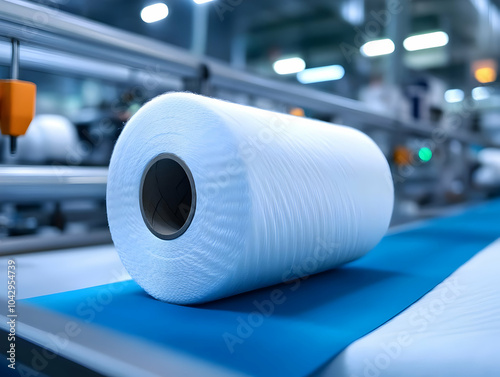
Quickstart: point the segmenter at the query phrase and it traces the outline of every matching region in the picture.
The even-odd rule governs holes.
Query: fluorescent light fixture
[[[314,68],[306,69],[302,71],[297,74],[297,78],[300,83],[305,84],[321,82],[328,81],[338,80],[344,77],[345,73],[344,68],[340,65],[329,65],[331,66],[326,66]]]
[[[274,71],[278,74],[283,75],[301,72],[305,69],[306,64],[305,64],[304,60],[298,57],[294,57],[292,58],[288,58],[279,60],[274,63],[273,66]]]
[[[202,4],[207,3],[215,0],[192,0],[197,4]]]
[[[369,57],[373,57],[377,56],[386,55],[393,53],[395,49],[395,45],[391,39],[379,39],[381,40],[376,40],[365,43],[360,49],[360,51],[364,56]]]
[[[147,23],[151,23],[159,21],[167,17],[169,12],[167,5],[163,3],[156,3],[143,8],[140,15],[142,20]]]
[[[448,34],[442,31],[436,31],[438,32],[427,33],[411,36],[405,39],[403,43],[404,48],[408,51],[414,51],[433,48],[440,47],[444,46],[448,44],[449,40]]]
[[[463,90],[459,89],[450,89],[445,92],[444,97],[446,102],[450,103],[454,103],[461,102],[464,98],[464,94]]]
[[[474,100],[478,101],[488,99],[490,96],[490,92],[488,88],[484,87],[477,87],[472,90],[472,96]]]

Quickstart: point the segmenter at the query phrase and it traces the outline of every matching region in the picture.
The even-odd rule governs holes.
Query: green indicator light
[[[418,153],[419,158],[423,161],[426,162],[430,161],[432,157],[432,152],[429,148],[425,147],[424,147],[420,149]]]

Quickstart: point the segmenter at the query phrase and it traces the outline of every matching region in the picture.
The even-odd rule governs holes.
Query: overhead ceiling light
[[[490,96],[490,91],[488,88],[484,87],[477,87],[472,90],[472,96],[474,100],[478,101],[488,99]]]
[[[365,0],[350,0],[342,3],[341,7],[340,12],[343,18],[348,22],[354,25],[358,25],[362,24],[365,18]]]
[[[215,0],[192,0],[197,4],[202,4],[207,3]]]
[[[147,23],[151,23],[159,21],[167,17],[169,13],[169,10],[166,4],[162,3],[156,3],[143,8],[140,15],[142,20]]]
[[[403,43],[404,48],[408,51],[414,51],[445,46],[449,43],[449,38],[448,34],[442,31],[435,32],[427,33],[411,36],[405,39]]]
[[[331,66],[326,66],[314,68],[306,69],[301,72],[297,73],[297,78],[300,83],[305,84],[321,82],[328,81],[338,80],[344,77],[345,73],[344,68],[340,65],[329,65]]]
[[[361,46],[360,51],[364,56],[371,57],[385,55],[393,53],[395,49],[395,45],[391,39],[379,39],[381,40],[376,40],[368,42]]]
[[[450,89],[445,92],[444,97],[446,102],[451,103],[455,103],[463,101],[464,97],[464,93],[463,90],[459,89]]]
[[[306,65],[303,59],[298,57],[289,58],[283,59],[277,61],[273,64],[273,68],[276,73],[282,75],[296,73],[300,72],[304,70]]]

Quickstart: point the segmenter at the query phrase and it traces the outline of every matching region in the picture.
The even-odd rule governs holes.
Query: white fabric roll
[[[374,142],[364,134],[352,128],[257,109],[186,93],[171,93],[157,97],[140,109],[127,124],[115,147],[110,164],[107,194],[108,218],[113,240],[123,263],[130,274],[147,292],[157,299],[178,304],[202,303],[329,269],[362,256],[377,244],[388,228],[393,206],[393,185],[387,161]],[[173,209],[182,196],[176,224],[165,225],[165,219],[171,220],[167,212]],[[186,171],[184,180],[154,162],[178,165],[175,172]],[[172,207],[164,207],[172,199]]]

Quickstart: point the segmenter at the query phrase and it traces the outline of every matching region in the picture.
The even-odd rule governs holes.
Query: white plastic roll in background
[[[481,166],[474,172],[473,179],[474,183],[480,187],[494,188],[500,186],[500,150],[496,148],[485,148],[478,152],[477,161]]]
[[[186,93],[171,93],[157,97],[140,109],[127,124],[117,143],[111,159],[107,192],[108,219],[114,243],[123,263],[130,274],[151,296],[164,301],[180,304],[202,303],[329,269],[362,256],[377,244],[388,228],[393,206],[393,185],[387,161],[375,143],[363,133],[351,128],[252,108]]]
[[[77,131],[75,125],[66,118],[59,115],[46,114],[36,116],[31,123],[25,135],[18,138],[18,146],[16,154],[12,155],[5,149],[5,158],[8,163],[44,163],[56,161],[61,162],[67,162],[68,158],[78,147],[79,140]],[[5,139],[5,143],[9,142]]]

